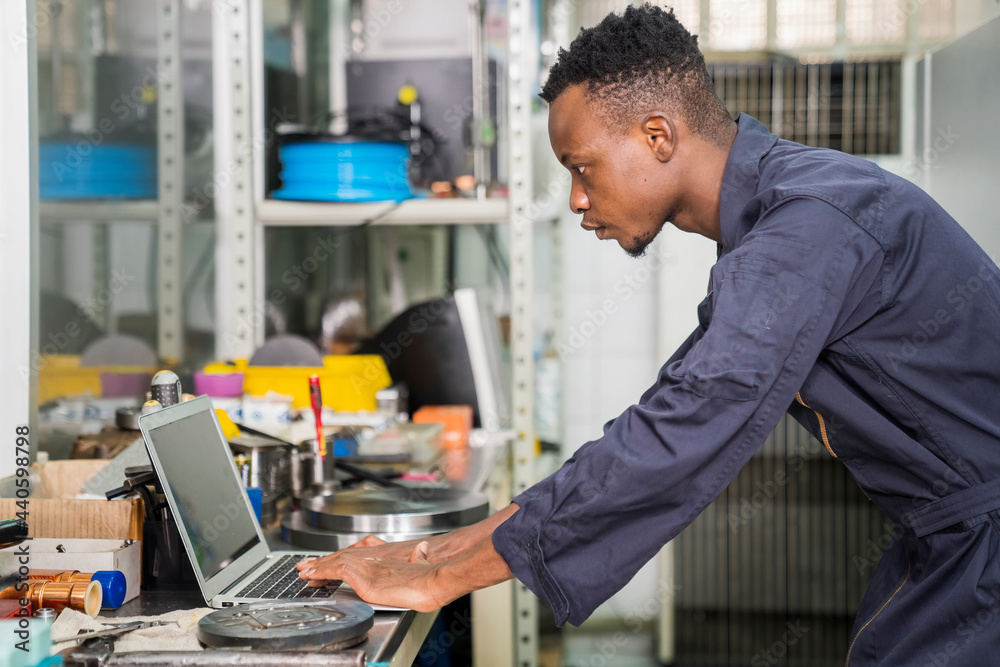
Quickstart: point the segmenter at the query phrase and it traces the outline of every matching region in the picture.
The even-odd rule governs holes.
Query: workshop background
[[[251,358],[268,340],[307,340],[318,356],[351,352],[408,308],[469,287],[501,344],[485,351],[496,367],[497,413],[481,415],[483,428],[511,434],[506,497],[550,473],[653,383],[660,365],[692,330],[716,250],[710,241],[666,227],[644,257],[636,260],[583,232],[567,207],[569,178],[548,149],[545,106],[536,95],[559,48],[627,1],[584,0],[33,0],[29,31],[0,39],[15,56],[23,44],[35,49],[38,64],[30,80],[15,74],[17,60],[4,54],[0,132],[5,137],[0,205],[8,217],[0,243],[5,318],[0,335],[6,378],[0,397],[2,427],[31,423],[33,457],[61,461],[114,421],[115,408],[136,403],[134,385],[162,366],[188,378],[219,363]],[[851,626],[869,576],[892,537],[892,528],[840,465],[794,422],[786,418],[716,503],[580,628],[558,629],[526,589],[511,584],[494,601],[491,665],[840,665],[847,655]],[[995,167],[1000,148],[1000,0],[679,0],[664,2],[699,39],[720,96],[734,115],[746,111],[784,138],[866,157],[927,189],[996,260],[1000,253]],[[287,150],[311,135],[346,132],[401,139],[406,147],[385,190],[365,194],[362,164],[319,167]],[[14,455],[0,459],[0,478],[14,473]],[[171,31],[163,20],[170,11],[180,15]],[[340,174],[340,182],[318,176],[325,168]],[[37,155],[23,137],[37,136]]]

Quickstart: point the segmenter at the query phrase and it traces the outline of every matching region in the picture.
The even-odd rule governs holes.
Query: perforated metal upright
[[[182,217],[184,198],[184,119],[180,22],[180,0],[158,0],[157,48],[158,179],[157,276],[158,351],[160,358],[169,363],[178,361],[182,358],[184,340],[182,290]]]
[[[213,16],[213,55],[217,241],[216,266],[217,357],[249,357],[263,336],[263,258],[262,235],[265,226],[284,224],[337,224],[346,209],[337,206],[267,201],[263,199],[264,166],[262,156],[263,137],[254,133],[254,128],[264,133],[263,81],[260,3],[246,0],[215,0]],[[535,445],[533,417],[534,372],[532,338],[532,188],[530,132],[532,41],[530,0],[511,0],[508,5],[509,37],[508,98],[509,201],[511,317],[514,425],[517,435],[513,451],[513,493],[533,485]],[[516,582],[496,587],[474,607],[495,613],[502,608],[513,608],[513,634],[508,643],[501,638],[508,626],[490,626],[496,642],[488,648],[493,652],[481,664],[509,664],[528,667],[537,665],[537,599],[523,586]],[[412,224],[495,221],[496,201],[475,201],[476,210],[457,200],[438,210],[434,202],[412,202],[412,206],[400,207],[399,216]],[[368,214],[349,213],[351,223],[361,222]],[[434,208],[434,215],[420,213],[425,208]],[[381,223],[401,222],[389,216]]]
[[[530,0],[508,0],[508,109],[509,184],[511,313],[511,348],[513,391],[513,426],[516,433],[513,450],[513,491],[516,495],[533,484],[535,449],[533,400],[534,392],[534,375],[532,325],[533,260],[532,247],[533,232],[532,205],[531,122],[533,35],[531,28],[532,10]],[[514,620],[515,664],[519,667],[533,667],[538,661],[537,599],[525,586],[515,581]]]
[[[219,0],[213,3],[213,92],[215,147],[215,175],[213,183],[216,214],[216,355],[223,359],[251,356],[263,331],[263,304],[257,304],[258,278],[263,276],[263,267],[255,266],[257,238],[254,215],[254,155],[258,142],[254,140],[253,126],[251,72],[252,61],[251,4],[245,0]]]

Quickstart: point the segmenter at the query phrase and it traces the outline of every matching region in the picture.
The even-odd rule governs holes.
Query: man
[[[629,254],[639,256],[666,222],[719,243],[707,297],[699,308],[700,326],[662,368],[655,385],[556,473],[514,499],[509,507],[477,525],[416,544],[375,546],[377,539],[300,566],[308,580],[344,579],[371,601],[434,609],[463,594],[515,576],[553,608],[557,623],[580,623],[723,491],[787,410],[816,436],[896,525],[901,536],[883,555],[859,612],[848,656],[848,665],[922,665],[942,655],[953,664],[986,664],[997,661],[1000,633],[1000,403],[1000,270],[957,224],[919,188],[855,157],[780,140],[749,116],[733,122],[715,95],[697,44],[670,13],[646,6],[608,17],[595,28],[583,31],[553,67],[541,96],[550,103],[549,132],[554,153],[572,174],[571,207],[600,239],[615,239]]]

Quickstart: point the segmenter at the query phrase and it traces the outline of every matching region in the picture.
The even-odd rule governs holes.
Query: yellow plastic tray
[[[308,379],[311,375],[319,375],[322,396],[324,405],[340,411],[376,410],[376,392],[393,384],[382,356],[376,355],[332,355],[324,357],[324,367],[284,367],[250,366],[245,358],[236,360],[235,365],[224,363],[209,364],[203,369],[205,373],[224,374],[238,372],[245,373],[244,393],[257,396],[265,395],[270,392],[292,396],[294,408],[310,407]]]
[[[58,398],[88,395],[98,397],[102,395],[100,375],[104,373],[146,373],[153,374],[159,369],[152,367],[124,366],[98,366],[80,367],[80,355],[45,355],[45,364],[40,366],[38,374],[38,400],[40,404]]]

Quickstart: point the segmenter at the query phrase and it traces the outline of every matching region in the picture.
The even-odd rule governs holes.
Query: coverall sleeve
[[[581,624],[596,607],[625,585],[658,550],[691,522],[724,489],[767,436],[789,406],[836,327],[841,312],[854,306],[843,302],[865,265],[880,253],[877,243],[835,207],[813,198],[793,198],[774,207],[765,214],[737,247],[713,266],[707,327],[700,327],[661,370],[655,385],[635,404],[606,426],[604,436],[581,447],[558,471],[512,500],[521,508],[493,532],[493,544],[517,578],[553,609],[557,623]]]

